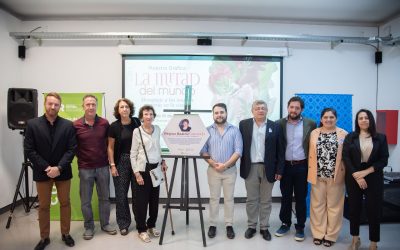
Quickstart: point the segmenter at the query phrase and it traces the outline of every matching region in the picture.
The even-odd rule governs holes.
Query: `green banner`
[[[88,93],[59,93],[62,99],[62,104],[59,112],[59,116],[69,120],[73,121],[82,117],[84,113],[82,106],[82,98]],[[83,220],[83,216],[81,212],[81,205],[79,191],[79,174],[76,156],[72,163],[72,169],[73,177],[71,181],[70,199],[71,205],[71,220]],[[51,202],[51,207],[50,216],[51,220],[60,220],[60,215],[59,204],[57,196],[57,191],[55,186],[53,186]],[[98,201],[97,195],[97,191],[93,191],[92,205],[94,220],[99,220]],[[97,97],[98,101],[97,110],[97,114],[101,116],[102,114],[103,93],[90,93]]]

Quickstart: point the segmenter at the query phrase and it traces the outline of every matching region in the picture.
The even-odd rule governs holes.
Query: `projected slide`
[[[140,107],[145,104],[152,104],[157,112],[156,122],[163,130],[173,114],[163,112],[164,109],[184,109],[184,94],[185,85],[192,85],[192,109],[210,110],[215,103],[220,102],[226,103],[228,108],[228,121],[236,125],[243,119],[251,117],[251,105],[254,100],[261,99],[267,102],[269,110],[268,117],[273,120],[280,118],[282,75],[282,58],[278,57],[254,56],[219,56],[155,55],[140,55],[136,56],[123,56],[124,72],[124,96],[132,100],[136,108],[136,117]],[[205,125],[209,125],[213,122],[211,113],[201,113],[200,115]]]

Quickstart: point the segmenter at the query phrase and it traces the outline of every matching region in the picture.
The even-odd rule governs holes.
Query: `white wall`
[[[16,52],[12,59],[15,63],[14,71],[19,73],[18,81],[12,87],[26,86],[38,89],[39,93],[50,91],[69,92],[106,92],[107,118],[113,122],[112,109],[114,102],[122,95],[122,65],[121,56],[118,51],[117,42],[74,42],[70,41],[52,42],[44,42],[40,48],[35,42],[28,43],[27,57],[23,62],[19,62],[16,55],[17,43],[13,41],[10,47]],[[374,111],[376,100],[375,90],[376,86],[377,72],[374,60],[374,51],[372,47],[363,45],[340,45],[332,50],[329,44],[312,43],[307,44],[290,42],[291,55],[284,58],[283,100],[284,104],[294,93],[339,93],[354,94],[353,103],[353,112],[364,106]],[[42,26],[41,31],[52,32],[119,32],[227,32],[302,35],[301,34],[343,36],[377,36],[378,28],[368,27],[356,27],[307,25],[268,23],[232,22],[178,21],[144,20],[130,21],[42,21],[22,22],[20,27],[7,27],[1,34],[1,40],[10,39],[6,33],[10,31],[29,31],[38,26]],[[206,178],[205,163],[199,165],[202,196],[208,196],[208,187]],[[387,99],[393,107],[397,105],[394,84],[383,87],[391,97]],[[265,46],[284,47],[285,43],[249,42],[244,47],[261,47]],[[390,62],[397,65],[399,60],[399,53],[386,55],[384,50],[384,62],[380,67]],[[237,186],[235,195],[239,197],[246,197],[243,180],[238,177]],[[19,136],[8,131],[3,126],[1,134],[8,133],[11,144],[20,145]],[[240,41],[215,41],[214,46],[240,46]],[[8,204],[13,197],[3,194],[0,198],[0,208]],[[386,74],[392,78],[399,66],[387,66]],[[5,164],[6,155],[11,155],[8,150],[0,160],[0,172],[7,168]],[[15,172],[11,172],[11,180],[7,185],[8,189],[14,189],[13,183],[16,178]],[[190,190],[191,196],[195,197],[195,187],[192,180]],[[20,159],[13,158],[8,160],[19,167]],[[179,44],[194,45],[196,41],[179,41]],[[179,180],[175,185],[174,195],[178,196]],[[274,195],[280,195],[279,185],[275,185]],[[157,41],[159,45],[168,45],[172,41]],[[380,72],[380,82],[387,82],[386,77]],[[1,108],[2,118],[6,116],[5,109]],[[1,85],[2,92],[6,92],[7,87]],[[43,113],[43,108],[39,104],[39,113]],[[4,18],[5,14],[0,12],[0,17]],[[142,40],[136,44],[145,44]],[[172,168],[172,162],[168,163]],[[43,101],[42,97],[39,102]]]
[[[18,58],[18,43],[9,36],[9,30],[19,30],[20,21],[7,13],[0,9],[0,93],[0,98],[1,102],[0,109],[0,140],[1,144],[0,157],[0,208],[12,203],[16,183],[20,172],[23,159],[22,137],[17,131],[13,131],[8,128],[7,121],[7,92],[8,88],[16,86],[19,84],[20,71],[21,62]]]
[[[387,110],[400,110],[399,92],[400,88],[400,45],[392,47],[382,47],[383,55],[383,62],[379,66],[379,80],[378,103],[378,109]],[[398,128],[397,145],[389,145],[389,150],[390,156],[388,166],[392,166],[393,171],[400,171],[400,132]],[[394,37],[400,37],[400,17],[380,27],[380,36],[386,36],[391,33]],[[400,125],[400,114],[398,124]]]

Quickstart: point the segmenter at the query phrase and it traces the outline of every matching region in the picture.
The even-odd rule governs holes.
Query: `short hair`
[[[56,92],[50,92],[46,94],[44,101],[45,104],[47,100],[47,97],[53,97],[59,100],[61,104],[62,100],[62,99],[60,95]]]
[[[94,98],[96,101],[97,104],[98,100],[96,96],[92,94],[86,94],[82,99],[82,101],[85,101],[86,98]]]
[[[255,106],[260,105],[262,104],[263,105],[268,109],[267,103],[263,100],[255,100],[252,105],[252,110]]]
[[[114,107],[114,112],[113,114],[116,119],[119,120],[121,119],[121,117],[119,113],[119,105],[121,101],[126,102],[130,109],[130,112],[129,116],[132,117],[135,111],[134,105],[133,102],[126,98],[122,98],[118,100],[117,101]]]
[[[303,109],[304,109],[305,106],[304,101],[301,97],[297,96],[294,96],[290,98],[287,105],[289,108],[290,103],[293,102],[299,102],[302,110]]]
[[[214,108],[217,107],[223,108],[225,111],[226,112],[227,112],[227,108],[226,104],[222,103],[217,103],[212,107],[212,111],[214,111]]]
[[[330,107],[326,107],[328,108],[324,108],[321,112],[320,118],[322,118],[323,117],[325,113],[330,112],[332,112],[336,119],[337,117],[337,113],[335,109]],[[321,121],[320,120],[319,127],[322,127],[323,125]]]
[[[138,115],[140,120],[144,119],[143,118],[143,113],[145,110],[149,110],[153,111],[154,119],[156,116],[156,114],[154,109],[152,105],[145,105],[141,107],[139,111],[139,115]]]
[[[370,133],[371,137],[375,137],[377,133],[376,129],[376,125],[374,117],[371,111],[366,109],[361,109],[356,113],[355,122],[355,132],[359,134],[360,132],[360,128],[358,122],[358,117],[360,113],[365,112],[367,115],[369,120],[369,124],[368,131]]]

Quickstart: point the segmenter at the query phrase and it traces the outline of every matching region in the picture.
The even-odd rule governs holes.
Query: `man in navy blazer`
[[[240,164],[240,176],[245,179],[245,184],[247,192],[246,206],[246,210],[248,218],[248,228],[245,233],[245,237],[248,239],[252,238],[256,232],[256,228],[259,220],[260,226],[260,233],[265,240],[270,241],[272,236],[268,230],[269,225],[269,221],[272,205],[272,191],[275,180],[280,180],[283,173],[284,165],[284,152],[283,141],[280,136],[281,130],[280,126],[276,123],[266,118],[268,110],[267,105],[263,100],[255,100],[252,105],[252,110],[253,118],[242,120],[239,125],[243,140],[243,152]]]
[[[74,241],[69,233],[70,229],[71,214],[70,197],[70,189],[72,174],[71,163],[75,154],[77,143],[72,122],[57,116],[61,105],[61,98],[59,94],[52,92],[45,96],[45,113],[43,116],[29,120],[26,129],[24,143],[24,150],[27,157],[32,162],[33,178],[36,183],[37,191],[39,199],[39,223],[41,239],[34,250],[40,250],[45,248],[50,242],[49,236],[50,232],[50,209],[51,197],[53,185],[56,185],[58,200],[60,203],[60,219],[62,238],[66,245],[71,247],[74,246]]]

